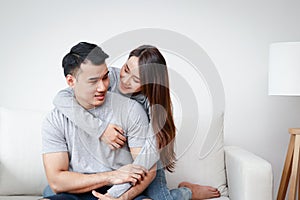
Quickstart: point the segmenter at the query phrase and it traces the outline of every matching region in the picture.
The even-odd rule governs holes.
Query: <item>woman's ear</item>
[[[75,78],[75,77],[69,74],[66,76],[66,81],[69,86],[73,88],[75,84],[76,79]]]

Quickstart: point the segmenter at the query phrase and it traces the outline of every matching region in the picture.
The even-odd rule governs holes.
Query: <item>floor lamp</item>
[[[296,96],[300,96],[300,42],[281,42],[271,44],[270,48],[269,67],[269,95]],[[277,197],[277,200],[283,200],[285,199],[288,186],[289,184],[288,200],[295,200],[296,198],[297,190],[300,191],[299,165],[300,151],[300,128],[290,128],[289,131],[290,137],[290,141],[286,157],[281,179]],[[300,194],[298,194],[298,199],[300,200]]]

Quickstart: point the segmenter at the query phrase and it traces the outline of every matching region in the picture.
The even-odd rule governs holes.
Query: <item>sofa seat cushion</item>
[[[209,200],[230,200],[230,198],[223,196],[222,196],[218,198],[213,198]]]
[[[39,196],[0,196],[0,200],[37,200],[43,197]]]
[[[46,180],[43,167],[41,153],[41,127],[43,119],[46,114],[45,112],[37,111],[4,108],[0,107],[0,196],[9,195],[41,195],[42,191],[46,184]]]

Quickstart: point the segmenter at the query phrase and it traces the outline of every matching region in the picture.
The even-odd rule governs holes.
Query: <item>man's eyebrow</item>
[[[87,80],[92,81],[93,81],[101,79],[109,74],[109,71],[107,71],[103,76],[97,77],[92,77]]]
[[[101,77],[104,77],[108,75],[109,73],[109,71],[108,71]]]

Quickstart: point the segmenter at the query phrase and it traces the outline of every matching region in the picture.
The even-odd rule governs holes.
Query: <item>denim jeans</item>
[[[51,189],[49,185],[44,189],[43,193],[43,197],[52,200],[98,200],[98,198],[94,197],[91,192],[84,193],[80,194],[73,194],[65,193],[55,194]],[[96,190],[96,191],[100,193],[105,194],[110,187],[103,187]],[[143,195],[141,195],[136,197],[135,196],[134,200],[139,200],[145,199],[149,198]]]
[[[47,197],[55,195],[55,194],[52,190],[49,185],[47,185],[44,190],[43,193],[43,197]]]
[[[143,194],[154,200],[188,200],[192,198],[192,193],[190,189],[185,187],[181,187],[176,189],[168,190],[165,174],[165,172],[160,161],[159,163],[158,161],[157,166],[158,170],[157,170],[155,179],[153,181],[144,192]]]
[[[77,194],[63,193],[55,194],[48,185],[44,190],[43,194],[44,198],[46,198],[52,200],[98,200],[98,198],[94,197],[92,193],[90,192],[83,193]],[[95,190],[98,192],[103,194],[107,192],[107,190],[111,187],[105,186]]]

